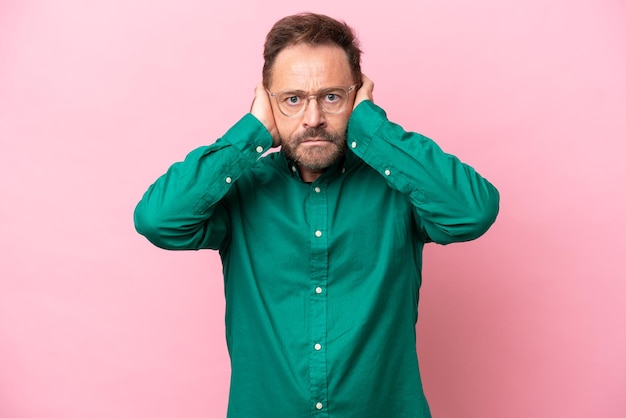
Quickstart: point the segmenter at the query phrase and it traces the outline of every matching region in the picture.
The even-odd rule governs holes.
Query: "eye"
[[[300,96],[296,95],[288,95],[283,98],[282,102],[289,106],[296,106],[300,104],[301,104],[302,99]]]
[[[325,92],[323,97],[325,102],[329,104],[335,104],[340,102],[343,100],[343,96],[342,92],[334,90],[332,91]]]

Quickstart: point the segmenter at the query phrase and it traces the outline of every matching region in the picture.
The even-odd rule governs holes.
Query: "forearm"
[[[219,209],[219,203],[236,181],[272,144],[272,139],[268,132],[254,116],[248,114],[237,123],[221,138],[212,145],[201,147],[189,153],[185,160],[174,164],[148,188],[135,210],[134,217],[136,230],[157,246],[169,249],[219,248],[228,232],[227,212]]]
[[[419,134],[405,131],[402,127],[387,120],[384,111],[367,100],[358,106],[353,114],[348,127],[348,147],[368,164],[384,176],[391,187],[405,193],[410,199],[419,218],[420,226],[429,239],[442,244],[473,239],[483,234],[495,220],[499,207],[499,194],[495,187],[480,175],[475,170],[452,155],[444,153],[435,142]]]

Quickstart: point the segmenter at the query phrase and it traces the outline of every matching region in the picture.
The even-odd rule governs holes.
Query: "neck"
[[[325,170],[326,169],[315,170],[305,167],[298,165],[299,172],[301,178],[304,182],[311,183],[318,179]]]

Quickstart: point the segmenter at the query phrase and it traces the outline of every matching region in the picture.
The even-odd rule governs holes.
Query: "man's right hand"
[[[255,97],[252,103],[250,113],[258,119],[272,135],[273,143],[273,147],[277,147],[281,144],[273,113],[269,96],[262,82],[256,86],[255,93]]]

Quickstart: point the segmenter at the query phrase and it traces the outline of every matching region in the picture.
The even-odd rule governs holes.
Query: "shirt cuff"
[[[272,147],[273,141],[270,133],[260,121],[249,112],[234,125],[223,135],[222,140],[232,145],[246,155],[260,157],[266,151]]]
[[[347,135],[347,139],[348,147],[352,149],[356,154],[362,157],[370,146],[370,144],[383,124],[387,121],[387,117],[385,111],[369,100],[363,100],[354,110],[348,122]]]

